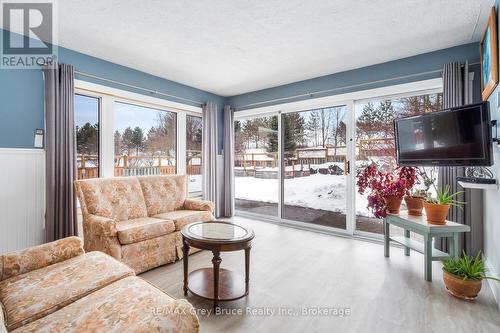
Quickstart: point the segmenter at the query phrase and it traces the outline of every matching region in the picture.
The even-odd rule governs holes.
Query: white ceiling
[[[59,44],[74,50],[224,96],[230,96],[333,73],[419,54],[479,40],[494,0],[274,0],[167,0],[59,0]]]

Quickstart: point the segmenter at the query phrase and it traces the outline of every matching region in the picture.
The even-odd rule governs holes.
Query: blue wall
[[[253,92],[227,98],[226,102],[238,110],[314,98],[393,85],[440,77],[440,71],[445,63],[469,60],[470,64],[479,62],[479,46],[477,42],[450,48],[388,62],[347,71],[311,79]],[[332,89],[333,91],[288,99],[285,101],[265,102],[270,100],[281,99],[293,96]],[[476,73],[474,78],[479,78],[479,66],[475,64],[472,68]],[[477,95],[480,81],[476,79],[475,95]]]
[[[338,73],[226,98],[129,68],[64,48],[59,48],[59,58],[61,62],[74,65],[77,70],[126,83],[193,100],[204,101],[215,101],[221,109],[226,104],[230,104],[238,110],[246,109],[245,105],[256,103],[260,106],[284,103],[280,101],[268,103],[260,102],[324,90],[333,90],[326,93],[315,94],[286,100],[286,102],[337,94],[439,77],[443,64],[448,62],[468,60],[472,63],[479,62],[478,43],[472,43],[362,68]],[[33,135],[35,128],[44,128],[43,103],[43,83],[41,70],[0,70],[0,148],[33,148]],[[144,92],[77,75],[79,79],[144,94]],[[223,130],[223,115],[219,109],[218,118],[220,131],[219,136],[219,148],[222,148]],[[480,80],[476,79],[475,95],[478,96]],[[476,74],[479,79],[479,66],[472,67]],[[159,95],[157,97],[167,99],[167,97]],[[174,101],[186,102],[169,98]]]
[[[33,148],[34,132],[35,128],[44,128],[44,87],[41,70],[0,69],[0,148]],[[58,51],[59,62],[71,64],[79,71],[138,86],[196,101],[213,101],[217,103],[219,108],[218,119],[220,128],[222,128],[222,109],[225,101],[223,97],[126,67],[97,58],[60,47]],[[106,82],[77,75],[78,79],[138,93],[145,94],[144,91],[132,89],[121,85],[116,85]],[[156,97],[189,104],[184,101],[157,95]],[[222,146],[222,129],[219,136],[219,145]]]

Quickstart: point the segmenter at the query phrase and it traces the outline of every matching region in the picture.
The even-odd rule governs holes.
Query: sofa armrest
[[[173,330],[175,332],[180,331],[188,333],[198,333],[200,325],[199,320],[196,314],[196,311],[193,307],[187,300],[183,299],[175,299],[170,303],[163,308],[159,309],[161,315],[176,319],[171,323],[174,325]]]
[[[90,214],[85,214],[83,222],[90,232],[94,235],[102,236],[107,237],[115,237],[117,234],[116,222],[112,219],[96,215]]]
[[[3,269],[0,278],[2,280],[48,266],[80,255],[84,254],[83,244],[81,239],[77,237],[68,237],[59,240],[17,251],[6,254],[1,257],[3,262]]]
[[[208,211],[213,212],[214,210],[214,203],[210,201],[202,200],[190,199],[186,199],[184,202],[184,209],[191,210],[204,211]]]

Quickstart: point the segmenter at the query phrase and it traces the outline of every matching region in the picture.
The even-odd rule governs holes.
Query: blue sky
[[[129,126],[133,128],[137,126],[141,127],[145,133],[152,127],[155,125],[158,118],[158,114],[165,111],[158,110],[125,103],[115,102],[114,107],[114,130],[122,131]],[[94,124],[98,122],[98,98],[81,95],[75,95],[75,122],[77,126],[82,126],[87,122]]]
[[[84,125],[84,124],[88,122],[94,124],[98,122],[98,99],[92,97],[80,95],[75,95],[75,124],[80,127]]]

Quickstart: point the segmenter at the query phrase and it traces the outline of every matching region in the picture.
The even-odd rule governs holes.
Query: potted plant
[[[443,190],[436,189],[436,194],[437,192],[436,198],[428,198],[424,203],[424,207],[426,214],[428,222],[432,224],[436,224],[440,225],[445,224],[446,217],[451,206],[461,207],[466,203],[455,199],[459,195],[464,192],[462,191],[450,193],[450,186],[447,184]]]
[[[401,167],[389,172],[382,172],[374,162],[372,164],[361,170],[357,176],[358,193],[363,194],[368,191],[368,203],[367,207],[371,210],[376,218],[383,218],[387,216],[387,213],[398,214],[403,197],[409,193],[416,181],[416,169],[412,167]]]
[[[490,279],[500,281],[497,278],[485,276],[487,271],[479,251],[473,259],[464,253],[462,256],[458,258],[447,259],[443,261],[443,278],[447,291],[452,295],[458,298],[471,301],[475,299],[481,289],[483,279]]]
[[[425,190],[413,190],[410,195],[406,195],[404,198],[408,212],[409,215],[417,216],[421,216],[425,199],[427,195]]]

